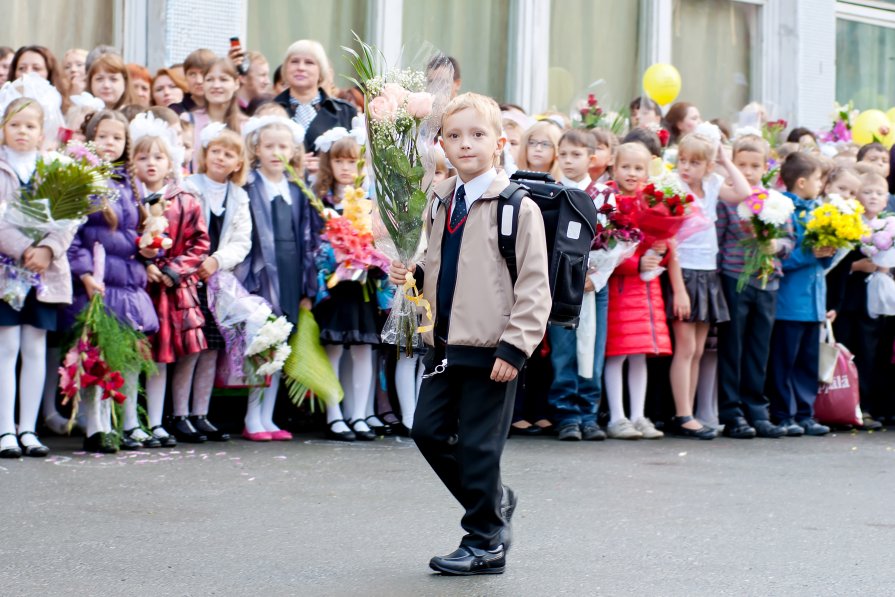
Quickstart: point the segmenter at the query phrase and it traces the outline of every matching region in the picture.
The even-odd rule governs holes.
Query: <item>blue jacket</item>
[[[831,264],[832,258],[817,259],[811,250],[804,247],[805,225],[811,211],[820,205],[820,200],[805,200],[789,192],[783,193],[793,201],[795,208],[792,218],[792,223],[795,234],[795,246],[787,258],[782,261],[783,276],[779,288],[776,312],[776,320],[811,322],[821,322],[825,319],[826,309],[826,285],[824,269]]]

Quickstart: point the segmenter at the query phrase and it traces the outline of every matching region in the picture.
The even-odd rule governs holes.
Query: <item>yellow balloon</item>
[[[646,94],[658,104],[663,106],[672,103],[679,95],[681,88],[681,77],[679,72],[672,64],[656,63],[649,67],[645,72],[643,76],[643,87]]]
[[[859,145],[864,145],[875,141],[879,141],[888,147],[891,147],[893,141],[895,141],[895,134],[891,123],[885,112],[877,109],[872,109],[862,112],[857,116],[852,124],[852,131],[853,141]]]
[[[895,124],[895,107],[891,107],[886,113],[887,118],[888,117],[889,121]]]

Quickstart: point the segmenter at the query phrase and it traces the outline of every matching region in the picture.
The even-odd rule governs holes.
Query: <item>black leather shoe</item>
[[[179,442],[192,443],[204,443],[208,438],[194,428],[186,416],[174,416],[172,419],[171,429],[169,431]]]
[[[831,431],[829,427],[818,423],[812,419],[804,419],[797,424],[805,430],[805,434],[809,436],[822,436],[827,434]]]
[[[191,416],[191,422],[194,428],[201,434],[206,436],[209,441],[225,442],[230,440],[230,435],[221,431],[217,428],[208,420],[206,416]]]
[[[738,418],[733,421],[725,424],[725,428],[723,434],[727,437],[738,439],[751,439],[756,437],[756,429],[750,426],[744,418]]]
[[[337,423],[344,423],[347,425],[346,421],[342,419],[337,419],[329,422],[325,433],[325,437],[332,440],[348,442],[353,442],[357,439],[355,433],[352,431],[337,432],[333,430],[333,426]]]
[[[130,451],[134,451],[139,450],[143,448],[143,443],[132,438],[126,433],[125,433],[120,436],[119,437],[116,432],[115,436],[118,440],[118,445],[120,450]]]
[[[712,440],[718,435],[714,430],[704,425],[697,429],[691,429],[683,426],[682,424],[695,420],[692,416],[679,417],[675,416],[668,423],[663,430],[667,434],[679,437],[706,440]]]
[[[403,422],[398,422],[391,425],[392,435],[402,437],[410,437],[411,430],[404,425]]]
[[[582,438],[582,433],[578,424],[571,424],[569,425],[564,425],[559,428],[558,437],[559,441],[580,441]]]
[[[775,425],[767,420],[755,421],[755,427],[758,437],[775,439],[784,437],[787,433],[786,429],[780,426]]]
[[[177,439],[173,435],[169,435],[165,437],[158,436],[154,433],[156,429],[164,429],[162,425],[151,427],[152,436],[160,442],[160,447],[165,448],[172,448],[177,446]]]
[[[20,458],[22,454],[21,448],[18,445],[0,450],[0,458],[4,458],[15,459]],[[15,434],[11,433],[5,433],[0,435],[0,439],[7,436],[11,436],[15,437]]]
[[[99,432],[84,438],[83,447],[84,451],[95,453],[113,454],[119,452],[117,447],[106,434]]]
[[[543,435],[543,430],[537,425],[532,424],[527,427],[519,427],[511,424],[510,431],[510,435],[527,436],[536,436]]]
[[[385,436],[393,434],[392,427],[390,424],[385,423],[380,418],[375,415],[372,415],[363,419],[376,436]],[[375,423],[382,423],[380,424],[374,424]]]
[[[356,420],[348,423],[358,441],[372,441],[376,439],[377,435],[373,430],[359,430],[355,428],[357,424],[364,421],[361,418]]]
[[[796,423],[791,419],[781,421],[779,426],[784,428],[786,431],[786,437],[799,437],[805,434],[805,429]]]
[[[138,428],[136,427],[128,430],[124,430],[124,436],[133,441],[138,442],[141,446],[143,448],[151,449],[160,448],[162,445],[158,438],[152,435],[150,435],[148,439],[144,440],[137,440],[133,438],[133,434]]]
[[[875,419],[868,413],[864,413],[862,420],[862,429],[866,431],[873,431],[882,429],[884,425],[880,420]]]
[[[48,447],[42,444],[36,434],[31,431],[26,431],[18,435],[19,442],[21,449],[23,455],[31,457],[46,457],[50,451]],[[32,435],[39,445],[33,446],[28,446],[21,442],[21,438],[25,435]]]
[[[582,439],[585,441],[604,441],[607,437],[605,432],[596,424],[584,424],[581,429]]]
[[[462,576],[485,574],[503,574],[505,567],[505,550],[502,544],[490,550],[484,550],[462,545],[449,555],[432,557],[429,564],[430,568],[445,575]]]

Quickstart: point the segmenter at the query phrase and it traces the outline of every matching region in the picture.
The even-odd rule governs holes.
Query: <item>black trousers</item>
[[[737,279],[726,275],[720,275],[722,286],[730,314],[730,321],[719,325],[718,330],[718,397],[719,419],[721,423],[730,424],[738,417],[745,417],[752,423],[769,420],[769,401],[765,394],[765,379],[775,315],[777,292],[761,290],[747,285],[741,294],[736,291]]]
[[[873,389],[877,382],[875,363],[877,356],[877,350],[883,331],[885,318],[871,319],[865,310],[864,312],[848,312],[840,313],[833,324],[835,338],[837,342],[842,343],[854,355],[854,362],[858,370],[861,408],[866,414],[877,414],[879,410],[873,402]]]
[[[490,369],[449,366],[446,371],[423,381],[415,414],[412,436],[421,452],[440,479],[465,510],[461,524],[466,533],[461,544],[487,550],[498,545],[504,525],[500,512],[502,493],[500,462],[512,417],[517,381],[498,383],[490,380]]]

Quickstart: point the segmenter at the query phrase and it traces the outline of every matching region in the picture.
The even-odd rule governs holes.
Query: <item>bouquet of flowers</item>
[[[786,236],[786,224],[795,209],[792,201],[780,193],[759,188],[754,188],[751,196],[737,207],[737,212],[740,220],[747,224],[752,234],[750,238],[744,240],[745,254],[744,270],[738,278],[737,291],[741,292],[756,273],[764,289],[775,270],[775,259],[771,250],[772,241]]]
[[[762,137],[767,141],[771,148],[777,147],[781,142],[781,135],[788,125],[787,120],[782,119],[772,121],[768,121],[763,124],[761,130]]]
[[[834,102],[834,110],[831,116],[832,124],[831,129],[821,134],[820,141],[824,143],[848,143],[852,141],[851,125],[852,121],[860,112],[854,108],[854,102],[850,101],[844,106]]]
[[[651,179],[649,184],[639,191],[637,195],[638,201],[632,206],[625,202],[625,211],[632,213],[634,221],[643,234],[644,245],[648,246],[657,241],[669,239],[676,236],[681,240],[681,230],[690,217],[701,213],[692,194],[686,192],[677,175],[671,172],[664,171]],[[694,231],[705,228],[705,222],[699,222],[699,227],[694,227]],[[620,210],[623,203],[619,203]]]
[[[345,48],[357,75],[353,82],[364,93],[366,121],[379,215],[388,236],[376,239],[377,246],[390,258],[409,264],[416,259],[422,233],[424,211],[427,204],[427,194],[436,165],[435,139],[441,124],[441,114],[451,94],[453,76],[451,62],[441,53],[429,62],[427,71],[408,69],[402,70],[388,69],[383,54],[354,35],[362,51]],[[419,333],[432,327],[419,325],[416,307],[428,305],[421,295],[412,276],[408,276],[407,281],[396,295],[382,334],[383,341],[403,348],[409,355],[419,344]]]
[[[263,298],[248,293],[230,272],[218,271],[208,279],[209,309],[212,313],[224,339],[227,357],[224,367],[232,384],[242,381],[246,385],[270,385],[270,376],[282,370],[291,352],[288,340],[293,328],[284,316],[276,317]]]
[[[589,254],[590,278],[597,292],[606,286],[612,273],[618,265],[635,253],[639,244],[643,237],[641,232],[634,224],[631,214],[622,212],[610,203],[605,203],[600,207],[599,212],[606,220],[606,224],[598,222],[596,228],[596,234]]]
[[[112,399],[122,404],[126,397],[120,390],[125,386],[122,372],[136,372],[151,375],[156,371],[148,341],[144,335],[121,322],[105,308],[103,296],[96,292],[75,321],[76,340],[64,357],[63,364],[59,369],[59,386],[63,396],[63,404],[73,401],[69,430],[73,425],[77,414],[81,393],[88,390],[94,390],[100,399]],[[95,277],[101,284],[105,268],[105,253],[102,245],[96,243],[93,248]]]
[[[70,143],[63,153],[52,152],[38,159],[31,185],[22,189],[20,194],[6,202],[2,218],[36,243],[51,233],[64,233],[73,231],[82,224],[86,216],[103,208],[106,202],[117,198],[117,192],[107,184],[113,174],[112,164],[99,158],[93,144]],[[15,308],[20,310],[31,287],[39,286],[39,278],[8,259],[0,262],[0,296]]]
[[[861,238],[861,252],[872,260],[874,264],[883,267],[895,267],[895,214],[883,213],[869,222],[870,234]]]
[[[828,247],[839,249],[852,249],[865,237],[870,235],[870,230],[863,221],[864,208],[858,201],[851,199],[845,199],[835,194],[829,196],[829,201],[811,211],[805,227],[804,246],[809,249]]]
[[[596,97],[593,93],[588,93],[586,98],[577,109],[577,113],[573,115],[576,127],[588,129],[601,128],[609,130],[616,135],[620,135],[624,132],[627,125],[627,119],[624,113],[616,112],[605,112],[599,103]]]

